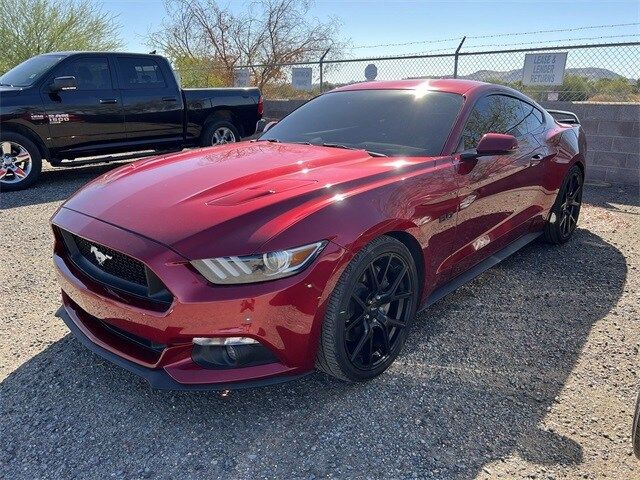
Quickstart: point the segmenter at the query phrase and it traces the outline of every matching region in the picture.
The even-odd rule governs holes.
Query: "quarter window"
[[[537,132],[544,123],[542,113],[536,108],[529,104],[524,102],[520,102],[523,108],[524,116],[524,121],[525,119],[527,133],[532,133]]]

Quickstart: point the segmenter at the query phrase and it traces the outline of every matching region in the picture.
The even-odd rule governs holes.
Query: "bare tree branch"
[[[222,7],[214,0],[165,0],[167,19],[160,30],[149,34],[148,41],[150,46],[160,49],[172,60],[184,79],[184,69],[188,63],[193,69],[199,64],[201,69],[212,68],[218,72],[215,76],[228,84],[233,80],[233,70],[240,65],[266,65],[262,67],[252,67],[251,71],[255,84],[262,88],[271,83],[284,81],[285,71],[280,64],[310,61],[316,62],[328,47],[337,55],[345,46],[339,40],[339,23],[333,19],[327,22],[308,18],[308,11],[312,3],[310,0],[256,0],[246,5],[245,11],[234,13],[227,7]],[[189,74],[194,81],[200,77]]]

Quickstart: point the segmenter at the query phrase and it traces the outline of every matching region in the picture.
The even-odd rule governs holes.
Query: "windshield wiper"
[[[259,141],[264,141],[274,143],[281,143],[280,140],[274,138],[272,139],[258,139],[255,141],[261,142]]]
[[[331,143],[323,143],[322,146],[328,147],[345,149],[352,150],[365,150],[370,156],[375,157],[388,157],[385,154],[377,152],[359,148],[345,145],[341,144]]]
[[[0,83],[0,86],[6,86],[13,87],[13,85],[6,83]]]

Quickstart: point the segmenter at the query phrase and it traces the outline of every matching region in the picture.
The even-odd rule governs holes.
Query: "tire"
[[[31,186],[37,181],[42,169],[42,158],[39,150],[33,141],[23,135],[12,132],[3,132],[0,136],[0,190],[5,191],[15,191],[25,189]]]
[[[565,177],[554,204],[549,215],[544,231],[544,239],[549,243],[558,245],[566,243],[572,236],[576,228],[580,212],[584,179],[582,171],[579,166],[573,165]]]
[[[241,138],[239,133],[234,124],[227,120],[216,120],[204,128],[200,141],[201,146],[213,146],[222,144],[238,142]],[[221,142],[221,134],[223,134],[226,139]]]
[[[400,352],[405,342],[409,325],[413,318],[418,304],[419,279],[414,259],[405,245],[396,239],[388,236],[381,236],[364,247],[351,261],[341,276],[329,299],[321,334],[316,360],[316,368],[336,378],[351,382],[368,380],[384,372],[393,362]],[[400,296],[404,298],[385,303],[386,301]],[[397,281],[396,289],[392,291]]]

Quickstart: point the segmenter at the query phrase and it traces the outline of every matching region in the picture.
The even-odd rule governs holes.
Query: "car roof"
[[[334,89],[333,92],[340,91],[367,90],[383,90],[387,89],[404,90],[413,90],[426,88],[430,90],[439,91],[464,95],[470,91],[487,85],[486,83],[477,81],[460,79],[409,79],[407,80],[377,81],[357,83],[348,85]]]

